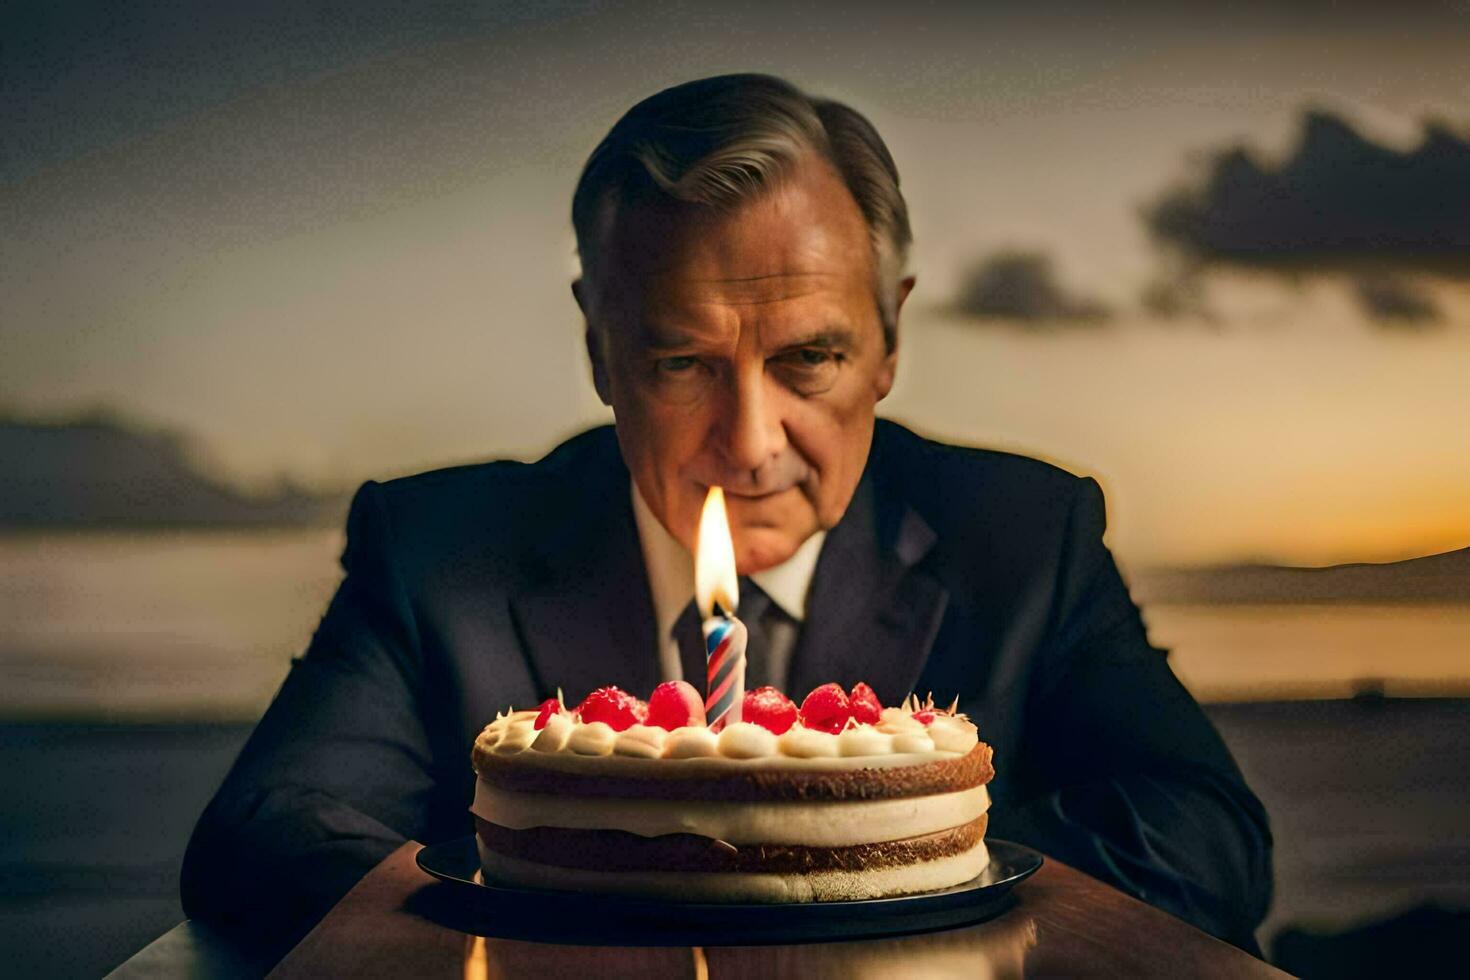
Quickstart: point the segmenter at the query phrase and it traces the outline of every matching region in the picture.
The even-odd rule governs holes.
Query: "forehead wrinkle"
[[[805,271],[803,272],[778,272],[739,277],[695,277],[688,280],[695,283],[735,283],[750,282],[770,279],[816,277],[831,275],[831,273],[816,271]]]
[[[857,332],[844,323],[831,322],[823,326],[815,328],[786,339],[787,346],[804,346],[828,348],[854,344],[858,341]]]
[[[642,345],[649,349],[658,350],[683,348],[704,341],[715,339],[718,330],[707,327],[703,329],[685,323],[665,325],[650,321],[641,321],[637,330],[637,334]]]
[[[730,309],[754,304],[713,303],[714,311],[716,321],[701,323],[698,318],[677,317],[668,322],[660,322],[656,316],[640,320],[637,333],[642,346],[651,351],[678,350],[706,343],[715,343],[735,337],[750,335],[765,339],[782,348],[802,346],[856,346],[859,341],[858,332],[841,313],[829,311],[748,321],[727,315]]]
[[[727,303],[697,303],[687,305],[647,310],[637,320],[635,330],[641,344],[648,349],[672,349],[710,343],[717,343],[734,332],[738,335],[741,324],[738,315],[732,314]]]
[[[801,298],[803,294],[796,296],[788,296],[753,298],[733,298],[720,301],[718,305],[733,307],[742,307],[765,306],[786,302],[793,299]]]
[[[797,278],[785,274],[737,279],[717,279],[689,280],[688,285],[705,294],[687,297],[691,304],[699,307],[722,306],[726,307],[760,305],[800,300],[832,291],[825,283],[812,280],[829,278],[818,274],[805,274],[798,278],[804,281],[791,281]]]

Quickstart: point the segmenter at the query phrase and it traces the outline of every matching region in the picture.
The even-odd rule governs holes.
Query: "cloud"
[[[1004,250],[992,254],[976,263],[963,278],[955,303],[955,309],[962,314],[982,319],[1007,321],[1032,327],[1099,324],[1111,316],[1110,310],[1099,301],[1070,293],[1058,283],[1051,257],[1042,252],[1023,250]]]
[[[1145,210],[1144,221],[1157,241],[1194,263],[1258,267],[1285,273],[1322,271],[1360,274],[1365,270],[1395,270],[1401,273],[1433,273],[1456,277],[1470,276],[1470,142],[1440,123],[1427,124],[1419,146],[1402,151],[1372,142],[1334,114],[1315,110],[1304,113],[1300,142],[1292,155],[1275,166],[1260,163],[1247,147],[1237,145],[1218,152],[1199,179],[1175,188]]]
[[[1408,280],[1388,274],[1361,275],[1353,283],[1356,298],[1366,314],[1377,323],[1384,326],[1418,328],[1437,324],[1443,318],[1439,306],[1429,294]]]
[[[1221,318],[1208,301],[1202,276],[1176,270],[1169,270],[1160,274],[1141,289],[1139,296],[1139,304],[1145,312],[1160,319],[1170,320],[1195,319],[1212,326],[1219,326]]]

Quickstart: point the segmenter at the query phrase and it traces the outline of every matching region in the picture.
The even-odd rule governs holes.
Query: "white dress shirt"
[[[667,531],[645,502],[635,483],[630,480],[634,513],[656,619],[660,673],[664,680],[684,680],[677,641],[672,632],[675,623],[694,595],[693,555]],[[825,531],[818,531],[806,540],[787,562],[749,576],[780,608],[799,624],[804,621],[811,581],[825,536]],[[702,677],[690,681],[701,688]]]

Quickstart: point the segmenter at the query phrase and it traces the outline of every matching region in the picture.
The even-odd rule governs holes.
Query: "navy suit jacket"
[[[798,700],[819,683],[867,681],[887,705],[914,691],[946,703],[955,696],[996,752],[990,835],[1029,844],[1250,950],[1270,896],[1270,837],[1266,815],[1208,720],[1147,638],[1139,613],[1105,545],[1103,497],[1096,482],[1022,456],[942,445],[880,420],[865,473],[844,519],[829,532],[814,575],[806,620],[792,656],[789,693]],[[189,916],[289,943],[319,918],[359,877],[408,838],[432,843],[470,833],[472,739],[499,709],[533,706],[561,687],[571,701],[610,683],[646,697],[659,680],[651,600],[630,502],[629,477],[610,426],[577,435],[535,464],[498,462],[441,470],[360,488],[350,508],[343,580],[321,623],[196,828],[183,864],[182,897]]]

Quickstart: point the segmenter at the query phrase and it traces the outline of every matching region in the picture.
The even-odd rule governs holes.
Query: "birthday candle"
[[[719,613],[704,620],[703,625],[707,656],[706,718],[708,727],[717,733],[727,724],[740,721],[745,679],[745,654],[748,638],[746,627],[737,618]]]
[[[702,616],[707,659],[706,696],[706,716],[708,727],[717,733],[726,725],[740,721],[745,679],[745,658],[748,635],[746,628],[734,614],[738,601],[738,582],[731,535],[721,487],[711,487],[702,512],[696,543],[695,579],[697,603]]]

